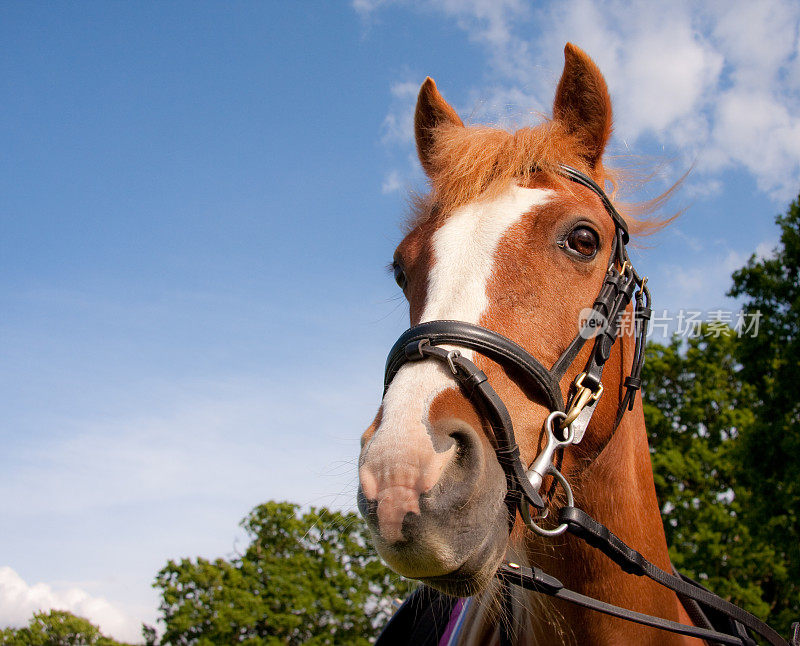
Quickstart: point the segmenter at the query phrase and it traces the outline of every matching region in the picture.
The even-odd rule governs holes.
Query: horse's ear
[[[593,169],[600,160],[612,130],[612,112],[610,98],[605,80],[598,68],[588,55],[579,48],[569,43],[565,46],[565,66],[556,91],[553,112],[554,118],[566,126],[568,131],[576,135],[584,148],[586,158]]]
[[[432,159],[432,149],[434,141],[434,129],[441,125],[448,123],[458,126],[463,126],[463,123],[455,111],[444,99],[439,92],[433,79],[428,76],[420,88],[415,113],[415,135],[418,155],[424,170],[429,176],[433,174],[435,169]]]

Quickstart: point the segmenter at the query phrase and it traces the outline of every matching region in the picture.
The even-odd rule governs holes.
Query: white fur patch
[[[389,540],[401,538],[400,527],[406,511],[418,511],[418,495],[434,487],[455,446],[435,446],[429,431],[429,408],[435,397],[444,390],[456,386],[447,368],[437,361],[425,361],[420,363],[407,363],[398,371],[384,397],[381,423],[364,451],[361,472],[362,485],[366,497],[379,500],[378,510],[382,534]],[[508,230],[533,208],[547,203],[553,194],[550,190],[512,187],[496,200],[473,203],[455,210],[433,236],[433,262],[428,281],[427,298],[420,322],[443,319],[456,320],[477,324],[488,307],[487,284],[492,274],[497,247]],[[394,509],[380,509],[387,496],[392,499]],[[459,349],[464,356],[472,359],[472,350]]]
[[[444,319],[456,320],[477,324],[488,305],[486,286],[492,273],[497,246],[509,228],[518,222],[525,213],[549,200],[552,192],[548,190],[513,187],[495,201],[471,204],[455,210],[433,236],[434,262],[428,280],[427,300],[420,322]]]

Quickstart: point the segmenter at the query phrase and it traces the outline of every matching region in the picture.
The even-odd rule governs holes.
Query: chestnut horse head
[[[619,255],[620,228],[599,191],[563,176],[565,164],[602,186],[612,179],[601,159],[612,130],[612,108],[606,84],[596,65],[580,49],[567,44],[563,74],[557,88],[551,121],[512,133],[490,127],[466,127],[429,77],[421,86],[415,116],[415,137],[420,161],[431,183],[430,195],[417,201],[411,228],[396,250],[393,263],[395,277],[409,303],[411,325],[432,321],[456,321],[476,325],[514,341],[545,367],[553,366],[578,335],[582,311],[592,307]],[[558,539],[567,549],[556,554],[522,525],[518,516],[509,522],[508,473],[497,458],[497,440],[483,408],[455,381],[446,360],[405,362],[392,376],[375,419],[363,435],[359,467],[359,507],[368,524],[377,550],[393,570],[450,594],[464,596],[490,589],[493,576],[509,548],[531,561],[547,560],[554,571],[579,588],[594,585],[585,574],[590,555],[571,573],[556,563],[585,556],[569,537]],[[617,429],[616,416],[634,360],[633,329],[623,329],[605,364],[602,396],[580,443],[563,452],[562,472],[568,475],[580,504],[611,524],[622,537],[644,545],[642,552],[666,568],[669,564],[656,501],[639,400]],[[567,402],[571,386],[594,350],[587,342],[556,377],[555,395],[534,387],[514,368],[460,345],[460,356],[481,369],[508,410],[520,452],[519,460],[527,468],[542,451],[548,438],[543,430],[556,398]],[[673,596],[653,592],[651,605],[640,600],[651,591],[627,585],[615,598],[632,606],[678,616]],[[560,495],[546,501],[558,507]],[[585,637],[590,633],[573,628],[573,633]]]

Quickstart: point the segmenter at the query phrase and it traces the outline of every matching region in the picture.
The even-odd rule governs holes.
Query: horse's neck
[[[575,484],[576,505],[606,526],[626,543],[661,568],[669,571],[671,567],[655,489],[649,450],[641,405],[637,405],[625,418],[604,449],[588,466]],[[545,558],[540,558],[541,542],[530,546],[528,557],[558,578],[569,588],[586,595],[641,612],[674,620],[687,620],[675,595],[646,578],[624,573],[621,568],[597,550],[568,534],[563,540],[550,541]],[[561,615],[562,624],[551,630],[547,624],[535,626],[535,631],[547,640],[555,637],[550,630],[571,634],[576,644],[684,644],[685,638],[606,616],[569,604],[552,604]]]
[[[574,482],[576,505],[604,524],[628,544],[664,570],[671,570],[666,542],[657,502],[641,407],[637,405],[633,415],[629,414],[603,451],[585,470],[579,481]],[[529,541],[524,550],[524,558],[561,580],[565,586],[583,594],[627,608],[677,621],[688,621],[687,617],[673,593],[644,578],[626,574],[603,554],[570,535],[553,539],[534,537],[526,531]],[[514,642],[524,644],[578,644],[607,645],[624,643],[647,644],[678,644],[699,643],[685,638],[610,617],[537,594],[515,589]],[[482,617],[474,616],[472,635],[483,637],[469,643],[499,643],[497,631],[497,589],[488,592],[479,607],[483,608]],[[484,638],[494,632],[491,642]]]

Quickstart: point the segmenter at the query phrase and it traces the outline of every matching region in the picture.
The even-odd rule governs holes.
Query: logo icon
[[[606,318],[599,312],[591,308],[584,308],[579,314],[579,333],[581,337],[588,340],[605,331],[607,324]]]

